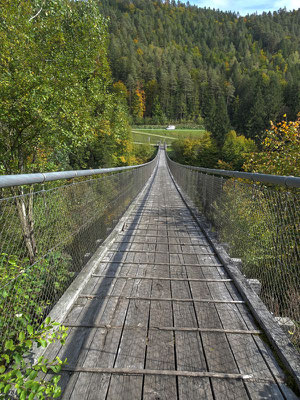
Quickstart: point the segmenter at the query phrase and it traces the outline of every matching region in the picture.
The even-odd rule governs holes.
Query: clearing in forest
[[[202,129],[177,129],[173,130],[159,129],[153,129],[137,128],[132,129],[133,140],[134,142],[155,144],[160,141],[166,141],[167,144],[171,144],[174,140],[178,139],[191,138],[200,138],[205,131]]]

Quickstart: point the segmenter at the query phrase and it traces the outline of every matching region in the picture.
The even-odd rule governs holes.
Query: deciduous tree
[[[245,171],[282,175],[287,175],[300,176],[300,162],[299,158],[300,150],[300,112],[296,121],[288,121],[284,120],[276,124],[271,121],[271,128],[266,131],[266,136],[262,144],[262,148],[260,152],[252,153],[248,155],[244,166]]]

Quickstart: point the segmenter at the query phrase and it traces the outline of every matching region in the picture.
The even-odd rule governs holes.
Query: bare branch
[[[29,19],[29,22],[38,16],[42,10],[42,6],[39,11],[33,16]]]

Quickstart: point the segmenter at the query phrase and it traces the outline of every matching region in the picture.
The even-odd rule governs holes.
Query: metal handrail
[[[43,183],[51,181],[76,178],[101,174],[119,172],[121,171],[139,168],[147,165],[153,161],[157,156],[154,159],[147,163],[137,165],[121,167],[109,168],[98,169],[80,170],[62,171],[58,172],[40,173],[23,174],[5,175],[0,176],[0,188],[8,187]]]
[[[268,174],[255,173],[251,173],[236,171],[198,167],[187,165],[180,164],[174,161],[169,158],[167,153],[167,158],[172,162],[180,165],[188,169],[195,170],[208,174],[234,178],[238,178],[251,180],[257,182],[279,185],[295,188],[300,188],[300,177],[288,176],[284,176]]]

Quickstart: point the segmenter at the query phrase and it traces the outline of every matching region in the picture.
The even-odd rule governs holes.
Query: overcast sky
[[[276,11],[280,8],[284,8],[285,6],[287,10],[299,9],[300,5],[300,0],[253,0],[249,1],[241,0],[189,0],[190,4],[194,4],[200,7],[206,7],[218,9],[225,11],[233,11],[238,12],[242,15],[250,14],[255,12],[259,13],[271,11]],[[185,2],[188,0],[184,0]]]

